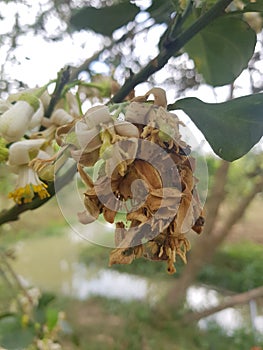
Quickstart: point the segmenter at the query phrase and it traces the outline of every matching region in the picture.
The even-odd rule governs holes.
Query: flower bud
[[[21,94],[18,101],[0,116],[0,135],[4,138],[9,142],[13,142],[19,140],[25,134],[27,130],[35,127],[40,125],[43,114],[43,110],[42,105],[37,97],[33,95],[27,94]]]

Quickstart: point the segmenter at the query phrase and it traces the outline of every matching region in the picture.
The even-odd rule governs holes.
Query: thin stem
[[[65,67],[67,68],[61,70],[58,74],[56,86],[51,98],[51,100],[49,104],[48,109],[45,116],[48,118],[50,117],[53,111],[56,104],[59,100],[61,97],[62,92],[65,86],[69,81],[70,75],[70,71],[69,67]]]

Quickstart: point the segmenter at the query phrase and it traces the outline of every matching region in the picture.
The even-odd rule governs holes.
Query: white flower
[[[22,165],[27,165],[32,159],[36,157],[41,147],[46,141],[45,139],[34,139],[30,140],[25,140],[16,142],[10,146],[9,151],[9,165],[13,166],[13,165],[17,166]]]
[[[36,194],[42,199],[49,197],[50,195],[47,190],[47,185],[38,178],[37,172],[28,165],[30,161],[38,155],[40,151],[40,147],[45,143],[45,139],[36,139],[34,140],[28,140],[17,142],[12,144],[9,150],[9,163],[11,170],[15,171],[18,175],[16,187],[14,191],[9,193],[9,198],[13,198],[14,201],[18,204],[27,203],[32,201]]]
[[[36,127],[40,125],[43,117],[43,107],[41,102],[38,98],[33,95],[26,94],[22,94],[17,102],[13,105],[0,116],[0,135],[9,142],[13,142],[19,140],[28,130]]]

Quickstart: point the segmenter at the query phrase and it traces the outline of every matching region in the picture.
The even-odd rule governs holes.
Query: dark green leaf
[[[179,100],[169,107],[170,110],[177,109],[182,109],[193,121],[202,132],[216,154],[220,157],[228,161],[236,160],[246,154],[260,139],[263,135],[263,93],[238,98],[222,103],[205,103],[196,98],[187,98]]]
[[[34,338],[35,332],[34,334],[34,329],[32,325],[25,327],[22,326],[20,316],[9,316],[1,319],[0,324],[0,347],[3,347],[9,350],[25,349],[31,344]]]
[[[232,17],[222,17],[214,21],[206,27],[185,45],[185,50],[194,61],[198,72],[202,74],[206,82],[213,86],[219,86],[231,83],[239,76],[243,69],[247,67],[249,61],[253,54],[256,42],[256,34],[243,19]]]
[[[49,304],[56,298],[54,294],[52,293],[47,292],[43,293],[39,301],[38,305],[38,309],[44,308]]]
[[[1,314],[0,315],[0,321],[1,323],[1,319],[8,317],[13,317],[14,316],[15,318],[15,313],[10,312],[6,312]]]
[[[137,6],[127,1],[124,1],[113,5],[105,7],[98,8],[87,6],[80,9],[73,14],[70,20],[70,24],[77,30],[86,29],[90,29],[96,32],[107,36],[111,36],[114,31],[124,25],[133,20],[140,10]]]
[[[152,5],[148,8],[146,10],[151,16],[155,21],[157,23],[168,23],[170,20],[170,16],[174,9],[171,2],[169,1],[167,1],[153,0]]]
[[[244,7],[243,12],[263,12],[263,2],[258,1],[258,2],[253,3],[249,3]]]

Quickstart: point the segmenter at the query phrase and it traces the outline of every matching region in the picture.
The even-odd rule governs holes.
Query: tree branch
[[[207,317],[215,313],[230,307],[237,305],[245,304],[251,300],[259,298],[263,296],[263,286],[256,288],[243,293],[238,294],[224,298],[223,302],[222,302],[217,306],[208,309],[200,312],[192,312],[187,314],[183,317],[183,321],[184,323],[195,322],[201,319],[202,318]]]
[[[153,74],[163,68],[170,58],[174,55],[191,39],[199,32],[215,19],[221,15],[224,10],[233,0],[219,0],[211,9],[201,16],[188,28],[183,32],[176,37],[167,42],[158,55],[152,60],[138,73],[128,78],[122,87],[115,95],[110,102],[115,103],[121,102],[129,93],[134,87],[140,83],[144,82]]]
[[[69,82],[70,74],[70,67],[68,66],[60,71],[57,75],[57,79],[56,86],[51,98],[47,111],[45,115],[48,119],[50,117],[53,111],[56,104],[59,100],[61,98],[61,94],[65,85]]]

